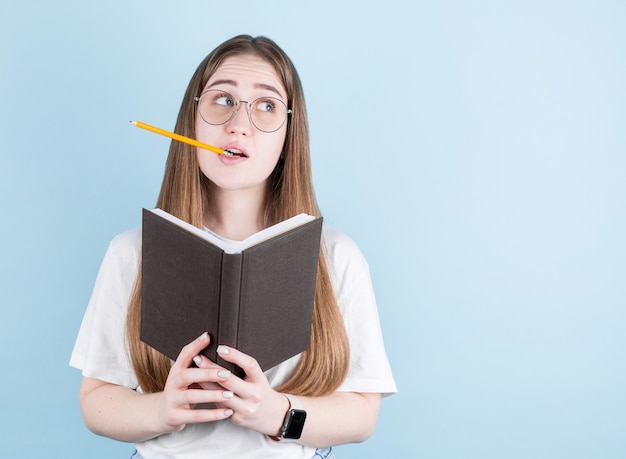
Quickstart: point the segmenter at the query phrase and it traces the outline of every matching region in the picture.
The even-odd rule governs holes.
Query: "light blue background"
[[[434,459],[479,458],[622,458],[626,456],[626,243],[626,183],[626,8],[620,0],[441,1],[437,2],[385,1],[229,1],[89,1],[4,1],[0,8],[0,290],[2,294],[0,408],[0,457],[55,457],[128,458],[132,446],[94,436],[83,427],[77,400],[80,374],[67,363],[103,252],[113,234],[139,224],[141,207],[155,205],[169,141],[129,126],[128,121],[136,118],[171,130],[187,82],[199,61],[218,43],[238,33],[266,34],[283,46],[299,68],[308,99],[317,194],[328,221],[352,235],[370,261],[386,343],[401,393],[384,401],[377,432],[367,443],[338,448],[340,458],[412,457]]]

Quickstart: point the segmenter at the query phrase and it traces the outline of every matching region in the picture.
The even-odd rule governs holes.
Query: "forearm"
[[[88,378],[84,378],[81,386],[80,403],[83,416],[86,426],[94,433],[121,441],[128,442],[140,442],[160,435],[166,432],[165,426],[159,425],[158,407],[160,394],[142,394],[123,386],[119,386]]]
[[[204,333],[183,348],[170,370],[163,392],[151,394],[141,394],[129,388],[83,376],[80,392],[80,402],[85,424],[94,433],[127,442],[141,442],[168,433],[182,430],[187,424],[213,422],[223,420],[233,415],[233,409],[217,408],[215,404],[221,404],[232,398],[233,394],[224,390],[218,383],[224,381],[229,375],[223,375],[220,367],[212,364],[206,369],[190,367],[200,351],[209,344],[209,335]],[[210,389],[201,389],[203,384]]]
[[[305,445],[318,447],[360,442],[364,441],[372,435],[376,427],[380,406],[380,394],[366,393],[336,392],[328,396],[320,397],[298,397],[307,412],[307,417],[301,438],[298,442]]]

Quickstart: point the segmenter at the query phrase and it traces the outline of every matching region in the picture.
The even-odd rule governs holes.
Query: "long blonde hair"
[[[302,212],[320,217],[312,182],[307,116],[304,95],[299,77],[289,57],[269,38],[240,35],[225,42],[208,55],[200,64],[191,79],[183,99],[175,127],[177,133],[195,138],[196,107],[194,98],[200,94],[211,76],[225,59],[232,56],[248,54],[260,57],[272,65],[285,87],[289,106],[293,111],[288,120],[286,139],[281,157],[269,181],[264,215],[266,227]],[[320,396],[336,390],[346,377],[349,364],[349,347],[343,320],[332,288],[322,243],[319,259],[310,348],[304,352],[293,375],[277,390],[294,394]],[[209,201],[207,179],[199,169],[194,147],[178,142],[172,142],[170,148],[157,206],[196,226],[201,226]],[[157,392],[163,390],[171,365],[170,359],[140,341],[141,270],[139,271],[130,302],[126,325],[126,333],[132,364],[143,392]]]

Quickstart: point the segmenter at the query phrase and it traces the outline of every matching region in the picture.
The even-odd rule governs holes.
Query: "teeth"
[[[229,156],[246,156],[240,150],[236,149],[228,148],[230,149],[225,150],[226,154]]]

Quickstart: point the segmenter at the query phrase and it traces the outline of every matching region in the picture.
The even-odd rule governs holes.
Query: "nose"
[[[247,101],[239,101],[235,109],[235,112],[231,119],[226,123],[226,128],[228,132],[235,133],[240,133],[246,135],[252,132],[252,125],[248,111],[249,105]]]

